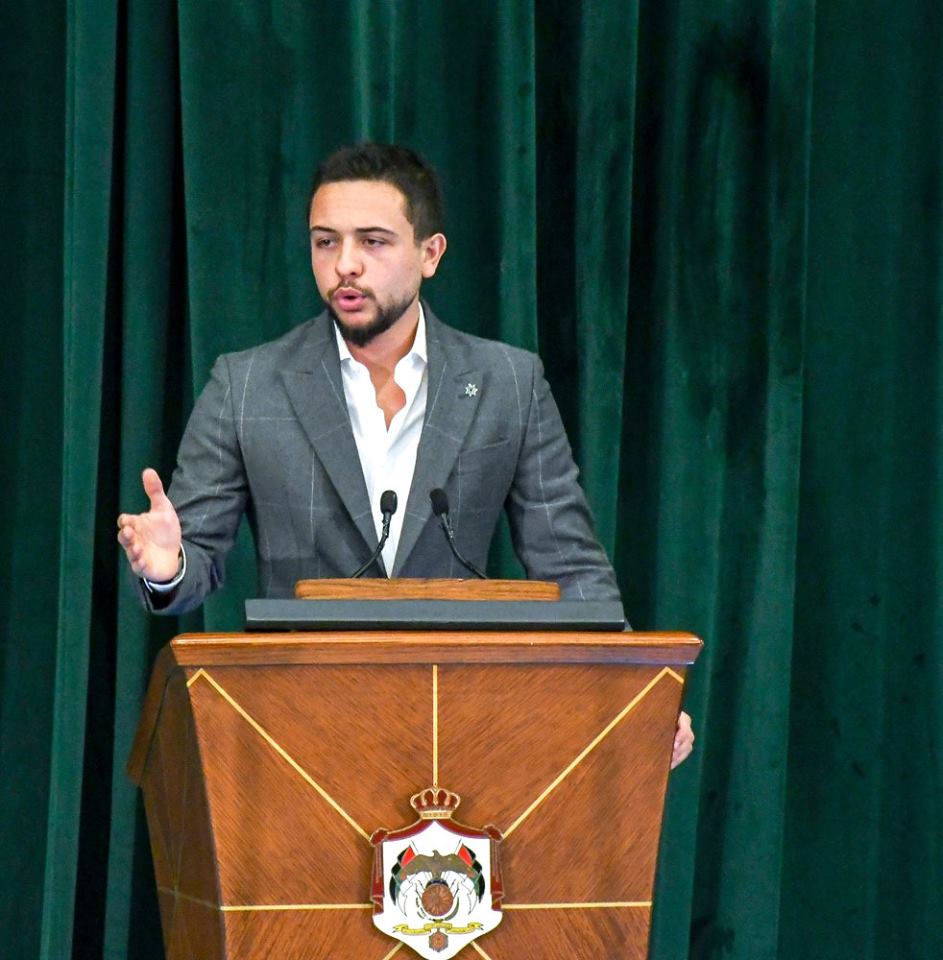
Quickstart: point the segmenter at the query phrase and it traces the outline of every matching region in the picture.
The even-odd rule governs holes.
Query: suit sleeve
[[[578,479],[579,475],[557,406],[552,396],[539,359],[535,357],[530,379],[530,397],[523,397],[523,438],[516,471],[506,506],[514,548],[529,578],[557,581],[564,599],[620,600],[620,596],[613,569],[595,534],[592,516]]]
[[[197,400],[180,445],[177,464],[168,494],[179,516],[187,560],[185,577],[175,589],[167,593],[152,593],[140,584],[145,606],[155,613],[178,614],[195,608],[223,582],[226,556],[231,548],[248,500],[248,484],[241,450],[230,367],[227,357],[221,356],[215,363],[208,383]]]

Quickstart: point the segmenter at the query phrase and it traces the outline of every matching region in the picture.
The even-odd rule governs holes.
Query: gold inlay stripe
[[[470,944],[478,953],[481,956],[487,960],[493,960],[474,940]]]
[[[205,676],[205,672],[204,668],[199,668],[194,674],[194,675],[187,680],[186,683],[187,688],[191,687],[199,678]]]
[[[637,908],[648,908],[652,907],[652,901],[616,901],[612,902],[568,902],[524,904],[502,904],[502,910],[552,910],[575,909],[614,909]]]
[[[241,706],[210,674],[200,670],[203,676],[213,687],[230,705],[300,776],[345,820],[369,843],[369,835],[330,795],[311,775],[307,773],[281,745],[252,717]]]
[[[176,889],[172,889],[160,886],[157,887],[158,891],[173,897],[175,900],[182,900],[199,905],[203,906],[217,912],[220,908],[217,904],[195,897],[186,894]]]
[[[666,668],[668,674],[672,677],[679,683],[683,685],[684,683],[684,678],[674,670],[670,668]]]
[[[219,906],[209,901],[186,894],[181,891],[159,886],[159,891],[170,896],[214,910],[227,913],[250,912],[332,911],[337,910],[368,910],[373,908],[373,903],[344,903],[229,905]],[[559,910],[582,909],[621,909],[652,908],[652,900],[644,901],[578,902],[569,902],[502,904],[502,910]]]
[[[513,833],[517,828],[573,771],[645,697],[661,680],[670,670],[666,667],[661,670],[619,713],[615,718],[606,725],[603,729],[543,791],[527,808],[503,833],[505,839]]]
[[[247,912],[275,912],[308,911],[351,910],[368,910],[373,907],[373,903],[355,903],[341,904],[326,903],[322,904],[273,904],[251,905],[227,905],[220,907],[221,911],[226,913]]]
[[[432,753],[433,775],[433,786],[438,787],[438,666],[433,664],[432,669]]]
[[[401,942],[382,958],[382,960],[389,960],[405,945]]]

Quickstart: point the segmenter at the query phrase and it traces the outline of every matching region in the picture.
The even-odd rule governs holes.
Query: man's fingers
[[[140,571],[137,568],[140,564],[135,561],[131,547],[124,546],[124,552],[131,568],[137,575]]]
[[[138,533],[137,524],[137,518],[130,515],[122,515],[119,519],[119,524],[117,536],[118,541],[123,547],[127,547],[132,543],[136,541]]]
[[[162,508],[168,503],[162,482],[155,469],[147,468],[142,472],[142,481],[144,490],[150,501],[150,505],[151,509],[157,509]]]
[[[691,755],[692,751],[692,747],[690,744],[686,744],[680,747],[676,747],[672,756],[671,769],[674,769]]]
[[[691,718],[686,712],[682,711],[679,717],[676,735],[674,739],[671,769],[676,767],[691,755],[695,738]]]

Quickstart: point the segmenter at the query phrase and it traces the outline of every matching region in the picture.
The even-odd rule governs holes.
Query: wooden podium
[[[143,789],[168,960],[386,960],[417,955],[376,930],[371,921],[372,831],[400,827],[414,821],[409,796],[434,783],[462,795],[461,822],[496,825],[505,835],[500,847],[505,912],[500,926],[458,954],[499,960],[579,960],[647,957],[653,884],[670,757],[686,669],[697,658],[702,642],[688,634],[608,632],[398,631],[381,630],[178,636],[157,657],[128,769]]]

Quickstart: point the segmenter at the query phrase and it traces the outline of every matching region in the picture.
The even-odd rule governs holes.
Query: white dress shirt
[[[378,540],[382,529],[380,498],[385,490],[395,490],[398,503],[390,525],[390,535],[381,554],[388,574],[392,572],[403,524],[407,499],[410,491],[427,402],[427,367],[426,334],[424,314],[420,303],[418,324],[412,348],[395,366],[393,379],[406,396],[405,405],[393,417],[387,430],[384,413],[377,403],[376,393],[366,366],[354,359],[335,325],[346,403],[366,485]]]

